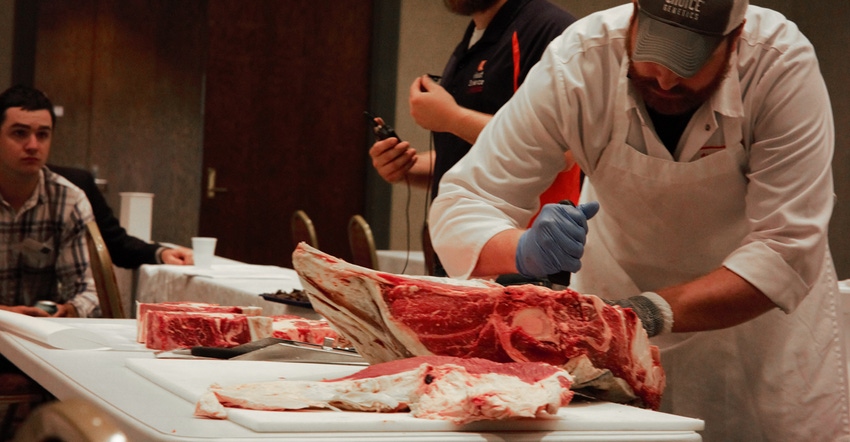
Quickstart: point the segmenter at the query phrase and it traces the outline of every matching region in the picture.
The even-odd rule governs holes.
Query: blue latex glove
[[[563,204],[548,204],[543,207],[530,229],[523,233],[519,240],[515,255],[516,267],[523,276],[534,278],[541,278],[564,271],[575,272],[581,268],[580,258],[582,257],[588,229],[587,220],[593,217],[599,210],[599,202],[588,202],[577,207]]]

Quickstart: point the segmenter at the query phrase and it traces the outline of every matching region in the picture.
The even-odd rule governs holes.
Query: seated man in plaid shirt
[[[90,270],[85,235],[85,223],[93,219],[91,206],[83,192],[64,178],[45,167],[50,147],[55,119],[52,103],[41,91],[25,86],[15,86],[0,94],[0,309],[35,316],[50,316],[47,312],[34,306],[38,300],[54,301],[59,308],[52,316],[74,316],[85,317],[100,316],[99,304]]]

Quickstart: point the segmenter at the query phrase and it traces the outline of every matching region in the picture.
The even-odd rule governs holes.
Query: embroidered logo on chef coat
[[[700,149],[698,154],[699,158],[703,158],[708,156],[712,154],[726,149],[726,148],[725,144],[724,146],[705,146]]]
[[[476,71],[473,76],[468,82],[467,93],[478,93],[483,90],[484,82],[484,67],[487,61],[488,60],[482,60],[479,64]]]

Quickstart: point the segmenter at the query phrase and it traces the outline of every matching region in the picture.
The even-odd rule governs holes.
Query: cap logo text
[[[697,21],[699,20],[700,7],[705,3],[705,0],[665,0],[665,5],[661,8],[665,12]]]

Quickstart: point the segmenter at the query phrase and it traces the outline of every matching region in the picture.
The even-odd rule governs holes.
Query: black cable
[[[411,248],[411,217],[410,210],[412,198],[412,193],[410,179],[406,173],[405,178],[407,191],[405,211],[406,233],[406,255],[405,262],[401,274],[405,273],[409,264]],[[430,206],[432,190],[434,161],[432,160],[434,153],[434,139],[433,132],[431,132],[429,138],[428,162],[429,161],[428,175],[426,183],[426,196],[425,201],[423,230],[427,222]]]
[[[411,236],[410,221],[410,210],[412,194],[411,189],[411,185],[409,176],[405,173],[405,178],[407,190],[406,203],[405,213],[406,223],[406,255],[405,262],[403,268],[400,273],[405,274],[407,268],[409,263],[411,243],[410,234]]]

